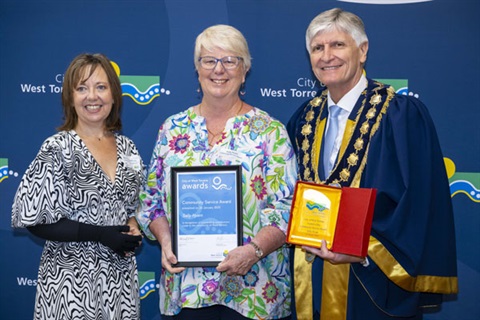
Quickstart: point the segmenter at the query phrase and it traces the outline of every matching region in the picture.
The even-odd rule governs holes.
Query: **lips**
[[[225,79],[212,79],[212,83],[213,82],[217,84],[223,84],[227,82],[229,80]]]
[[[324,71],[328,71],[337,69],[341,67],[342,66],[329,66],[325,67],[320,68]]]
[[[84,107],[89,111],[96,111],[98,110],[103,106],[99,105],[88,105]]]

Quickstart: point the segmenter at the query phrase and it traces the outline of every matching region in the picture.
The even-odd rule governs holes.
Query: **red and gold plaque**
[[[287,235],[287,243],[316,247],[321,247],[322,240],[325,240],[329,249],[336,252],[358,256],[366,256],[367,251],[376,195],[376,189],[362,188],[336,187],[298,181],[296,187],[291,209],[291,213]]]

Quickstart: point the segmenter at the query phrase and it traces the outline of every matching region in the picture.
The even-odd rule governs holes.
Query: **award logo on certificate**
[[[172,245],[172,249],[178,260],[177,266],[194,267],[207,267],[219,265],[229,251],[242,244],[243,219],[241,166],[206,166],[204,167],[172,167]]]
[[[295,189],[287,235],[287,242],[294,244],[320,248],[322,239],[326,241],[327,248],[335,252],[358,256],[366,256],[367,252],[376,196],[376,190],[367,188],[336,187],[298,181]]]

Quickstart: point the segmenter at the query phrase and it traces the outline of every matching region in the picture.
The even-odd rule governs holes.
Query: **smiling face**
[[[235,69],[225,69],[220,61],[217,63],[214,69],[210,70],[206,70],[199,65],[197,68],[198,78],[200,84],[205,98],[215,98],[219,99],[224,98],[231,98],[236,97],[243,82],[245,82],[246,72],[243,62],[242,60]],[[219,59],[228,56],[239,56],[233,52],[224,50],[217,48],[210,51],[202,48],[200,52],[200,57],[209,56]]]
[[[331,95],[335,102],[337,102],[358,83],[363,71],[363,66],[367,58],[368,42],[365,42],[358,47],[354,40],[347,32],[335,30],[329,31],[321,32],[311,39],[310,46],[311,50],[310,59],[313,71],[316,76],[323,84],[327,86]]]
[[[105,121],[112,110],[113,98],[107,75],[102,67],[98,66],[88,79],[84,79],[89,75],[91,66],[90,66],[85,69],[84,74],[85,75],[73,90],[73,101],[75,110],[78,117],[77,126],[98,127],[104,127]]]

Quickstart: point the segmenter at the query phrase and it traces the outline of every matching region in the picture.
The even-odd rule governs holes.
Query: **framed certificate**
[[[192,267],[208,267],[215,266],[222,261],[229,251],[242,244],[243,230],[242,182],[241,166],[226,166],[176,167],[171,167],[172,220],[172,249],[178,260],[177,266]]]

